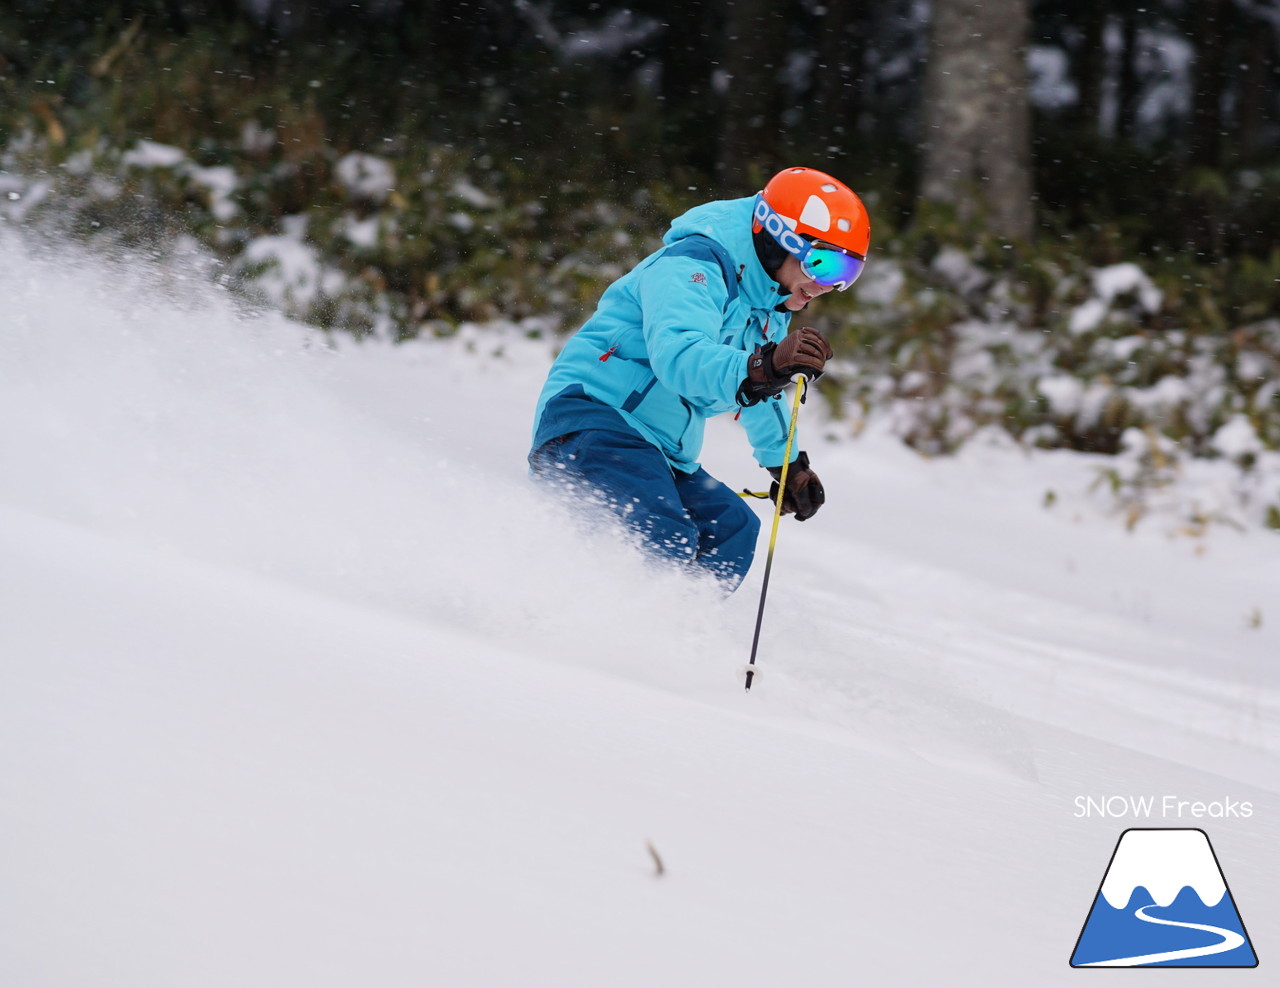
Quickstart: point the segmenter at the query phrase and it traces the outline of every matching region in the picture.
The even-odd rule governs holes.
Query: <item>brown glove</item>
[[[787,476],[787,485],[782,504],[782,514],[794,513],[798,521],[804,521],[813,516],[825,502],[825,492],[822,484],[817,475],[810,467],[807,453],[802,451],[794,462],[789,465]],[[775,478],[771,488],[770,497],[776,502],[782,467],[768,467],[768,471]]]
[[[779,344],[767,343],[749,358],[747,378],[743,381],[738,393],[738,402],[744,406],[750,406],[765,398],[779,394],[795,374],[805,374],[812,383],[822,375],[826,362],[834,355],[831,346],[823,335],[811,327],[803,327],[793,333],[789,333]]]

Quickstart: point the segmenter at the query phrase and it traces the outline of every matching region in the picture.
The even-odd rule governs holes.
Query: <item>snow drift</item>
[[[732,599],[647,561],[575,511],[537,496],[523,474],[529,415],[549,357],[548,343],[493,329],[410,345],[337,343],[273,315],[246,310],[181,266],[125,257],[110,261],[0,233],[0,979],[25,986],[308,985],[974,984],[1067,984],[1067,956],[1120,822],[1072,815],[1076,794],[1136,790],[1252,801],[1251,819],[1214,822],[1214,839],[1252,929],[1275,928],[1277,698],[1274,541],[1231,533],[1198,543],[1122,531],[1085,497],[1090,468],[1077,456],[1033,457],[981,443],[953,461],[925,461],[874,431],[855,443],[811,401],[805,410],[809,450],[831,496],[821,516],[783,528],[754,692],[740,689],[760,573]],[[707,466],[733,484],[759,481],[731,421],[713,423]]]

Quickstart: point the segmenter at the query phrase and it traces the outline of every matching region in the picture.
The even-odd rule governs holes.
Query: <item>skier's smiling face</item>
[[[819,285],[804,273],[797,257],[788,255],[778,270],[776,277],[782,291],[789,292],[789,296],[783,303],[787,310],[794,312],[803,309],[811,300],[833,290],[832,286]]]

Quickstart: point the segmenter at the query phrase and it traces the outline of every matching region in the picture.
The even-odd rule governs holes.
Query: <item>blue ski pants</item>
[[[673,470],[660,450],[635,432],[590,429],[554,438],[531,453],[529,460],[535,477],[568,491],[586,493],[607,507],[642,538],[645,545],[657,555],[703,570],[721,580],[730,592],[738,587],[751,566],[760,525],[759,519],[738,494],[700,468],[693,475]]]

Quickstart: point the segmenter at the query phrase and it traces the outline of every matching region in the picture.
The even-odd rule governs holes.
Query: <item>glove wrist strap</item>
[[[777,345],[771,341],[749,356],[747,377],[741,384],[736,397],[739,404],[743,407],[750,407],[765,399],[780,395],[789,379],[774,372],[773,355]]]

